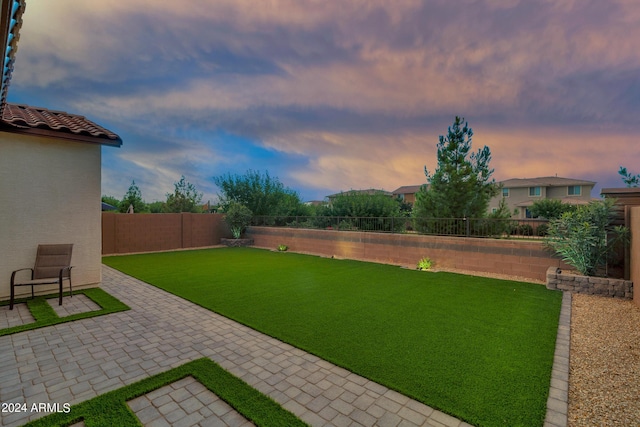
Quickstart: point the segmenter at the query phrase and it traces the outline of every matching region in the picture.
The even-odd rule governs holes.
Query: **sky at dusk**
[[[211,177],[250,170],[266,171],[300,194],[303,200],[317,200],[341,190],[375,188],[391,191],[401,186],[425,183],[424,166],[433,171],[436,166],[436,144],[458,114],[474,129],[473,149],[490,146],[495,180],[556,175],[598,182],[592,196],[598,197],[601,188],[624,186],[617,172],[620,165],[640,174],[640,3],[636,0],[465,0],[389,1],[123,0],[28,0],[7,101],[80,114],[122,136],[122,148],[102,148],[102,193],[122,198],[133,179],[139,186],[146,201],[164,200],[182,174],[204,194],[204,201],[216,201],[218,191]]]

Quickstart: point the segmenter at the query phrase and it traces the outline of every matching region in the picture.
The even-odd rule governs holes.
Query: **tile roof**
[[[122,140],[118,135],[82,116],[69,113],[24,105],[12,104],[7,103],[2,113],[2,130],[59,137],[116,146],[122,146]]]
[[[122,146],[122,139],[114,133],[81,116],[68,113],[23,105],[10,104],[6,102],[8,90],[13,69],[19,36],[19,31],[22,25],[22,17],[25,7],[25,0],[0,0],[0,47],[5,53],[1,78],[0,97],[0,130],[9,132],[22,133],[75,140],[106,145]]]
[[[500,184],[505,188],[530,187],[540,186],[543,187],[556,187],[561,186],[584,185],[595,185],[597,182],[591,181],[553,176],[549,177],[525,178],[520,179],[516,178],[498,182]]]
[[[419,192],[423,184],[419,185],[416,185],[402,186],[392,192],[392,194],[396,195],[399,194],[414,194]]]

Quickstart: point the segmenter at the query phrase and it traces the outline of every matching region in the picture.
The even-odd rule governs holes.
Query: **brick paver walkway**
[[[468,424],[312,355],[103,265],[103,289],[130,306],[132,310],[0,337],[0,402],[74,404],[202,357],[208,357],[258,390],[268,395],[309,424],[345,426],[412,426],[416,425],[462,427]],[[183,401],[198,393],[198,384],[189,383],[169,386],[174,392],[151,394],[128,403],[136,411],[144,411],[140,418],[154,425],[172,425],[154,414],[163,404],[171,403],[186,413]],[[0,425],[15,426],[47,414],[27,413],[1,414]],[[215,425],[222,418],[207,411],[216,412],[210,405],[208,409],[193,406],[193,411],[208,416],[194,416],[192,425]],[[234,415],[227,415],[233,425],[244,423]]]

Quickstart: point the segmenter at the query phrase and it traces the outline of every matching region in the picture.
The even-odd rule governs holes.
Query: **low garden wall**
[[[549,267],[547,274],[547,288],[556,290],[569,291],[575,293],[579,293],[629,299],[633,299],[633,282],[627,280],[585,276],[564,273],[556,267]]]
[[[272,227],[253,227],[248,228],[246,235],[254,240],[255,247],[274,249],[281,244],[287,245],[291,251],[401,265],[413,268],[422,257],[430,257],[434,263],[434,269],[447,268],[517,276],[541,281],[545,280],[548,267],[568,268],[562,261],[544,249],[541,241],[529,241],[498,239],[437,236],[410,234],[393,234],[369,232],[299,229]]]

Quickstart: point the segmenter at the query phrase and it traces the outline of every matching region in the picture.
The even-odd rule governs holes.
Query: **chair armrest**
[[[31,271],[31,279],[33,280],[34,271],[33,268],[21,268],[23,269],[19,269],[12,272],[11,279],[11,284],[12,286],[15,282],[15,277],[17,272],[29,270]]]
[[[63,274],[65,271],[66,269],[68,272],[68,277],[70,277],[70,272],[73,267],[74,266],[69,266],[65,267],[64,266],[61,270],[60,268],[60,272],[59,275],[61,280],[63,276],[64,278]]]

